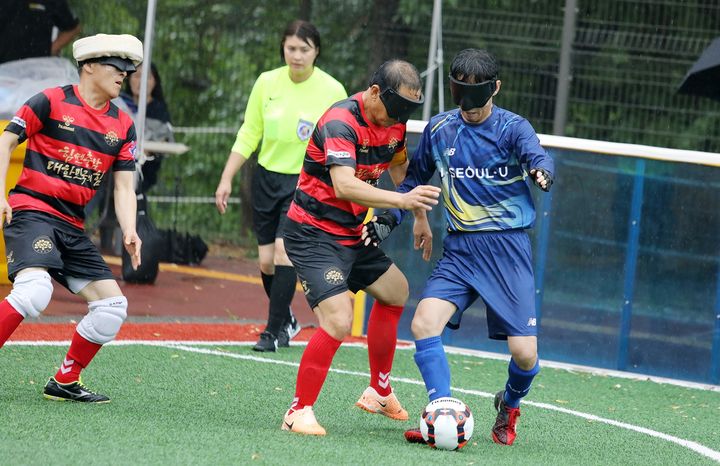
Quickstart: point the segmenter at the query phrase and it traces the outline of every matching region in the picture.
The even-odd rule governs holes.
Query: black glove
[[[545,192],[549,192],[552,184],[553,184],[553,179],[552,174],[548,171],[542,168],[537,168],[532,176],[532,179],[536,186],[537,186]],[[537,181],[537,173],[541,173],[544,177],[547,182],[546,187],[543,188]]]
[[[375,246],[377,246],[390,235],[393,229],[397,226],[397,222],[395,216],[387,210],[380,215],[376,216],[375,220],[371,221],[366,224],[367,235],[365,239],[365,245],[369,245],[371,243]]]

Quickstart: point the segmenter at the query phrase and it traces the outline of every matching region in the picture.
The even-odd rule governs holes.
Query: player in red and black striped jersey
[[[353,314],[349,291],[365,290],[376,300],[370,314],[367,332],[371,383],[356,404],[360,408],[398,420],[409,418],[393,392],[389,380],[397,337],[397,325],[409,293],[407,279],[385,254],[373,244],[365,247],[361,238],[363,222],[369,207],[427,210],[438,203],[439,187],[422,186],[403,194],[375,187],[380,176],[387,169],[396,185],[404,178],[407,165],[405,142],[405,125],[411,113],[423,103],[420,78],[415,67],[405,61],[393,60],[383,63],[373,76],[368,89],[334,105],[320,118],[309,143],[293,201],[289,210],[284,239],[286,251],[296,269],[310,306],[317,313],[320,328],[313,336],[303,354],[298,372],[295,397],[283,420],[282,429],[304,434],[325,435],[325,429],[317,423],[312,409],[329,370],[333,358],[342,341],[350,332]]]
[[[46,90],[32,97],[16,114],[0,137],[0,191],[5,192],[5,180],[11,153],[19,144],[28,140],[23,169],[17,184],[6,199],[0,196],[0,215],[4,217],[3,231],[6,247],[9,279],[14,282],[12,292],[0,304],[0,348],[25,317],[38,317],[50,302],[53,289],[51,277],[88,302],[89,313],[78,324],[69,350],[56,375],[50,378],[44,389],[44,396],[49,399],[88,402],[108,402],[109,398],[91,391],[80,382],[80,371],[88,365],[102,345],[114,339],[127,315],[127,301],[100,253],[84,232],[84,207],[96,193],[108,171],[114,170],[115,206],[125,245],[135,268],[140,264],[141,241],[136,232],[136,201],[133,172],[135,168],[136,135],[132,119],[110,101],[119,95],[124,80],[143,59],[142,43],[136,38],[128,35],[110,36],[101,34],[76,41],[72,50],[80,68],[80,83]]]
[[[31,98],[16,114],[5,130],[16,135],[19,144],[28,139],[23,169],[16,186],[10,193],[8,200],[13,211],[41,211],[59,218],[80,229],[84,228],[85,206],[96,193],[108,171],[135,171],[136,134],[132,119],[111,102],[107,102],[101,109],[95,109],[86,103],[75,85],[48,89]]]

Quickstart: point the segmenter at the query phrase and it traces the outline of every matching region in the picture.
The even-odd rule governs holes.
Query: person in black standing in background
[[[71,10],[66,0],[3,0],[1,8],[3,19],[0,29],[0,63],[28,58],[37,57],[57,56],[66,44],[71,42],[81,32],[81,26],[78,18]],[[56,26],[59,31],[53,41],[53,30]]]

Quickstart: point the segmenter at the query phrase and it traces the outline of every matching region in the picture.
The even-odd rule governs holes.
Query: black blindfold
[[[456,80],[456,79],[449,75],[451,93],[455,104],[460,106],[462,110],[467,111],[474,108],[484,107],[492,96],[496,89],[496,78],[476,84],[471,84]]]
[[[406,123],[412,113],[424,103],[424,96],[421,95],[420,100],[411,100],[401,95],[391,88],[389,86],[380,93],[380,97],[385,107],[388,116],[402,123]]]

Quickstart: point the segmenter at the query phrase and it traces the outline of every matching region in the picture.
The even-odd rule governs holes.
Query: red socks
[[[57,382],[63,384],[71,383],[79,380],[81,371],[88,365],[102,346],[102,345],[91,342],[84,338],[76,330],[66,357],[54,377]]]
[[[312,406],[318,397],[331,365],[333,357],[343,341],[337,340],[320,328],[311,338],[302,356],[298,372],[296,387],[295,398],[291,407],[292,410],[299,410],[307,406]]]
[[[63,384],[71,383],[79,380],[81,371],[89,364],[101,347],[102,345],[91,342],[83,338],[76,330],[66,357],[54,377],[57,382]],[[15,310],[9,302],[5,299],[0,304],[0,347],[2,347],[6,341],[23,320],[25,318]]]
[[[368,321],[367,338],[370,373],[370,386],[375,389],[380,396],[388,396],[392,391],[390,384],[390,374],[397,342],[397,328],[403,310],[402,306],[386,305],[375,301]]]
[[[12,305],[5,298],[0,304],[0,349],[24,319],[24,317],[14,309]]]

